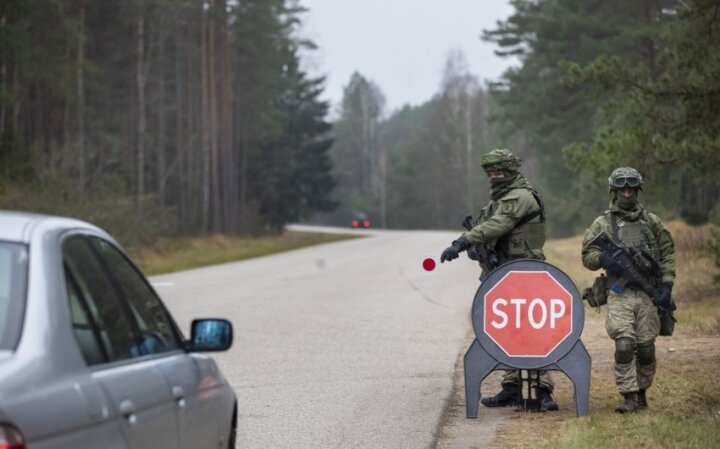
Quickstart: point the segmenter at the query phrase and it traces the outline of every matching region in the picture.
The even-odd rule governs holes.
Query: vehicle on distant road
[[[192,320],[190,340],[185,340],[175,321],[149,283],[113,238],[101,229],[80,220],[15,212],[0,212],[0,449],[95,449],[234,448],[237,416],[236,396],[212,359],[200,353],[229,350],[233,339],[231,322],[218,318]]]
[[[355,214],[353,218],[351,223],[353,228],[357,229],[362,228],[366,228],[366,229],[371,227],[371,222],[364,213],[360,213],[359,214]]]

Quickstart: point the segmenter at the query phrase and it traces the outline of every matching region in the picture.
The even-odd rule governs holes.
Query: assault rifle
[[[482,270],[481,280],[485,278],[489,273],[500,265],[497,253],[491,245],[485,244],[475,245],[467,251],[469,257],[474,260],[477,260]],[[472,216],[467,216],[462,223],[462,226],[469,231],[473,229]]]
[[[657,279],[649,279],[637,266],[639,260],[644,260],[644,263],[650,263],[654,272],[659,273],[659,268],[655,262],[634,250],[625,248],[615,242],[603,231],[587,243],[587,247],[594,247],[609,254],[622,267],[622,273],[621,278],[610,288],[617,292],[621,291],[628,283],[636,285],[651,298],[652,302],[657,307],[661,317],[668,316],[674,323],[675,319],[672,315],[672,311],[676,308],[672,299],[670,308],[660,304],[660,293],[657,287]]]

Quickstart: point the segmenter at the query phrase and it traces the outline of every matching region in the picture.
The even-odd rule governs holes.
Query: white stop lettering
[[[509,323],[509,318],[508,314],[505,310],[509,303],[514,306],[515,312],[515,320],[514,327],[517,329],[521,328],[522,316],[526,315],[530,326],[535,329],[541,329],[547,324],[549,315],[549,328],[555,329],[557,320],[565,315],[566,308],[565,304],[561,299],[551,298],[550,303],[549,312],[545,301],[537,297],[531,301],[528,307],[524,307],[527,303],[527,299],[523,298],[513,298],[509,301],[503,298],[497,298],[492,304],[492,311],[496,317],[490,324],[497,329],[504,329]],[[540,308],[539,313],[540,317],[536,321],[536,308]]]

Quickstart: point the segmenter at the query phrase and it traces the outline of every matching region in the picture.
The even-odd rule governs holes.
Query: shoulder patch
[[[514,208],[515,199],[509,199],[505,198],[501,203],[501,212],[504,214],[508,214],[512,212]]]

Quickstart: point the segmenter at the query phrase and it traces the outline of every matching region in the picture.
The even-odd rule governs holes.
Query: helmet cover
[[[635,169],[631,167],[620,167],[615,169],[614,169],[608,178],[608,184],[610,191],[616,190],[625,187],[636,188],[642,191],[643,180],[642,175]]]
[[[504,170],[512,173],[517,172],[520,166],[521,160],[515,156],[507,149],[495,149],[483,155],[480,160],[482,168],[486,171],[493,170]]]

